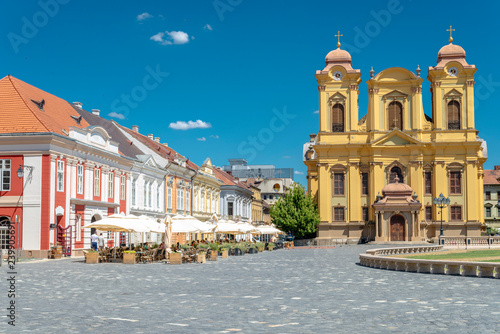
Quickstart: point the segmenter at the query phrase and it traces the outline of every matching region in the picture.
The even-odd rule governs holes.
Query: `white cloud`
[[[290,156],[283,156],[284,159],[289,159],[292,157]]]
[[[206,141],[206,138],[204,137],[200,137],[202,138],[197,138],[198,141]]]
[[[219,139],[219,136],[217,135],[210,135],[211,138]]]
[[[182,31],[167,31],[165,32],[160,32],[150,37],[150,39],[163,45],[184,44],[188,43],[190,38],[189,35],[186,33]],[[193,39],[194,39],[194,37],[190,37]]]
[[[316,114],[319,114],[319,110],[317,110],[312,113]]]
[[[169,128],[176,130],[187,130],[199,128],[202,129],[207,128],[211,128],[212,126],[211,124],[200,120],[195,120],[197,121],[187,121],[189,122],[182,121],[178,121],[174,123],[169,123]]]
[[[294,171],[294,174],[300,175],[304,175],[304,173],[299,171]]]
[[[125,116],[122,114],[114,112],[112,112],[108,114],[108,116],[113,118],[122,119],[122,120],[125,119]]]
[[[137,20],[140,21],[142,21],[146,19],[154,17],[152,15],[146,12],[144,13],[143,13],[137,16]]]
[[[204,27],[205,30],[209,30],[212,31],[213,29],[211,25],[210,24],[206,24]]]

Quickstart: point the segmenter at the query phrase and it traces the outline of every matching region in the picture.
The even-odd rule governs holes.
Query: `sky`
[[[393,0],[385,1],[204,0],[148,1],[41,0],[37,1],[0,0],[0,77],[11,75],[70,102],[79,101],[86,110],[99,109],[102,116],[127,126],[138,125],[142,134],[151,134],[199,165],[208,157],[218,166],[228,164],[228,158],[245,158],[249,164],[273,164],[277,167],[294,168],[296,181],[306,184],[306,168],[302,161],[302,145],[309,140],[309,134],[318,132],[318,94],[315,72],[324,68],[325,54],[336,48],[337,34],[340,30],[342,47],[351,53],[354,68],[362,70],[362,82],[359,88],[360,117],[366,114],[368,95],[367,82],[371,65],[376,73],[390,67],[403,67],[413,71],[420,65],[422,78],[426,78],[429,66],[435,66],[438,50],[448,43],[449,28],[452,24],[454,42],[466,50],[468,63],[477,66],[475,90],[476,124],[480,137],[487,141],[489,158],[485,165],[486,170],[500,163],[500,143],[497,126],[500,98],[499,37],[494,33],[500,2],[430,1]],[[424,112],[431,115],[429,84],[426,79],[423,83]]]

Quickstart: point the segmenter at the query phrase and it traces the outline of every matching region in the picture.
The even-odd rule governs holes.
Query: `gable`
[[[397,97],[407,97],[407,94],[404,93],[398,90],[394,90],[388,93],[383,96],[384,98]]]
[[[385,140],[378,145],[385,146],[400,146],[405,145],[414,144],[403,138],[397,135],[393,135],[393,136]]]
[[[406,134],[398,129],[395,129],[383,136],[375,140],[371,144],[374,146],[401,146],[413,144],[414,145],[421,145],[422,143],[416,139]]]
[[[447,94],[446,92],[445,97],[457,97],[457,98],[462,96],[462,94],[458,91],[455,89],[450,90]]]

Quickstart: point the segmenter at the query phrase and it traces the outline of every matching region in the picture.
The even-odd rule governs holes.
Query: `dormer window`
[[[37,106],[40,110],[44,111],[43,108],[45,104],[45,100],[43,99],[40,101],[38,101],[31,99],[32,102],[37,105]]]
[[[77,116],[70,115],[72,119],[74,119],[79,126],[81,124],[82,116],[77,117]]]

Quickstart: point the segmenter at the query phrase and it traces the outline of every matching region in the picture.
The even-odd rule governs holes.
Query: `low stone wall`
[[[479,277],[500,278],[500,263],[484,262],[471,262],[440,260],[434,260],[399,258],[391,257],[387,255],[411,254],[432,252],[443,249],[443,246],[419,246],[417,247],[401,247],[367,250],[366,254],[360,254],[360,265],[374,268],[421,273],[455,275]]]

